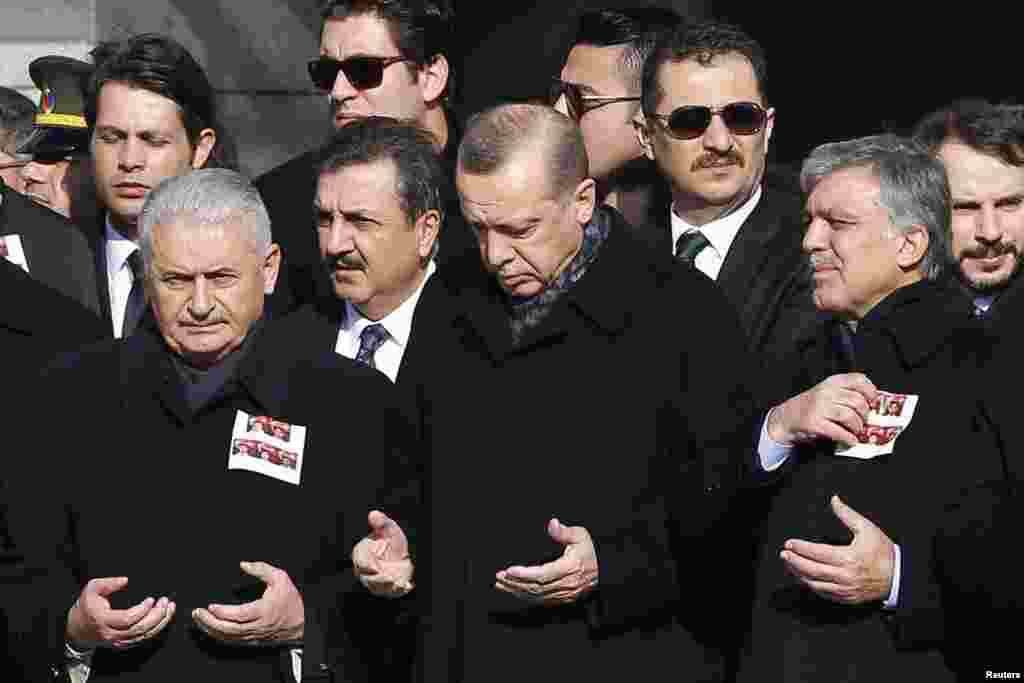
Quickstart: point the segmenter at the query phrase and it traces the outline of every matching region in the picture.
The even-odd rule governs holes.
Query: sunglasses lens
[[[369,57],[355,57],[341,62],[341,68],[350,84],[358,90],[365,90],[378,87],[382,83],[385,59]]]
[[[725,123],[730,130],[739,135],[751,135],[758,132],[764,126],[765,114],[764,109],[753,103],[743,102],[729,104],[725,107],[721,114]]]
[[[308,62],[308,69],[311,80],[318,89],[326,91],[332,90],[337,75],[341,68],[341,62],[326,58],[322,58]]]
[[[666,122],[670,133],[678,139],[692,139],[701,136],[709,125],[712,117],[710,108],[703,106],[683,106],[671,112]]]

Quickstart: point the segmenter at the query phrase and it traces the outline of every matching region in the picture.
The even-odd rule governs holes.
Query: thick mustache
[[[325,260],[325,264],[328,270],[333,270],[339,267],[349,269],[365,270],[366,266],[364,262],[357,256],[353,254],[342,254],[337,256],[327,257]]]
[[[1014,243],[1000,242],[989,246],[981,245],[965,249],[961,256],[964,258],[989,258],[1001,256],[1005,254],[1018,254],[1018,249]]]
[[[729,164],[734,164],[743,169],[745,163],[741,155],[734,149],[732,148],[724,153],[716,153],[710,152],[703,155],[694,161],[691,170],[695,171],[700,170],[718,165]]]

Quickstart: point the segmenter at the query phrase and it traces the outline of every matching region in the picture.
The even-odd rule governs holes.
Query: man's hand
[[[414,566],[409,554],[408,542],[404,532],[398,524],[381,512],[376,510],[369,513],[368,522],[371,532],[356,544],[352,552],[352,560],[356,575],[364,586],[374,595],[391,598],[399,597],[408,593],[413,589],[412,579],[414,571]]]
[[[852,543],[846,546],[827,545],[792,539],[786,541],[780,555],[788,571],[819,596],[834,602],[852,605],[885,600],[891,591],[895,564],[894,544],[880,528],[848,506],[837,496],[832,496],[831,505],[836,515],[854,535]]]
[[[212,604],[205,608],[199,608],[192,611],[192,619],[198,627],[212,638],[226,644],[255,646],[276,645],[301,642],[304,634],[304,604],[301,596],[286,571],[262,562],[240,562],[242,571],[263,581],[267,587],[259,600],[239,605],[224,605]]]
[[[853,446],[858,443],[858,436],[864,429],[868,418],[869,402],[877,397],[878,390],[865,375],[858,373],[832,375],[810,389],[782,403],[771,411],[768,422],[768,434],[771,439],[779,443],[791,445],[823,438]]]
[[[583,527],[565,527],[556,518],[548,522],[547,532],[552,539],[565,547],[562,557],[549,563],[537,566],[512,566],[497,573],[495,586],[498,590],[510,593],[521,599],[547,606],[558,606],[574,603],[594,590],[598,584],[598,567],[595,547],[588,531]]]
[[[152,638],[161,632],[171,620],[175,611],[175,603],[164,596],[158,600],[149,597],[131,608],[120,610],[111,608],[108,596],[124,588],[129,580],[125,577],[94,578],[88,582],[67,615],[65,637],[73,649],[84,652],[100,647],[123,648],[132,646]]]

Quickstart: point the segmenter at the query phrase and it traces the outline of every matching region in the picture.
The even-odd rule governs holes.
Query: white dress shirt
[[[360,335],[365,328],[372,324],[381,324],[389,336],[373,355],[376,368],[385,374],[391,381],[395,382],[410,335],[415,309],[424,287],[437,268],[432,260],[428,265],[425,275],[419,286],[408,299],[388,315],[377,321],[366,319],[351,302],[345,301],[346,315],[340,326],[335,351],[341,355],[354,359],[360,347]]]
[[[673,205],[670,211],[671,233],[671,247],[674,253],[676,242],[683,233],[700,230],[711,243],[697,255],[694,261],[695,267],[710,278],[716,280],[730,247],[743,224],[757,206],[761,196],[761,188],[759,187],[745,204],[731,214],[701,226],[693,226],[678,216]]]
[[[138,249],[137,244],[120,233],[111,225],[108,214],[105,225],[105,252],[107,267],[107,283],[109,295],[113,330],[115,338],[121,338],[122,330],[127,303],[133,282],[133,275],[128,260],[129,256]]]

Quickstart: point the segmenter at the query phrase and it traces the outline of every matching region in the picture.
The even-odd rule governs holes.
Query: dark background
[[[998,101],[1019,101],[1022,89],[1024,30],[1008,12],[1011,6],[992,3],[930,4],[915,12],[897,0],[880,7],[863,3],[755,3],[738,0],[695,2],[613,2],[589,1],[492,3],[486,0],[457,0],[458,33],[461,51],[459,111],[462,117],[503,99],[542,95],[550,77],[558,72],[568,50],[574,17],[582,10],[613,6],[667,5],[690,17],[711,17],[737,23],[764,46],[769,59],[768,96],[777,113],[770,155],[774,161],[798,165],[811,148],[821,143],[887,131],[906,132],[923,115],[961,96],[979,96]]]

